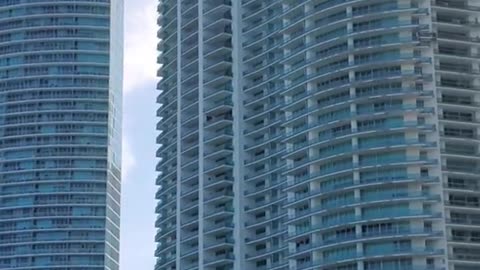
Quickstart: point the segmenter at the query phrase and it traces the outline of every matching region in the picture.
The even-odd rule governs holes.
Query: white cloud
[[[130,173],[131,173],[136,165],[136,159],[129,142],[125,134],[122,143],[122,179],[126,182],[129,178]]]
[[[156,35],[157,28],[156,21],[157,17],[155,1],[127,1],[127,11],[125,15],[125,47],[124,70],[124,90],[127,94],[133,91],[137,86],[149,81],[156,80],[156,72],[158,67],[156,63],[157,52],[156,47],[158,41]]]
[[[155,229],[153,225],[155,218],[154,212],[155,202],[155,162],[155,121],[155,97],[157,93],[155,87],[157,66],[156,61],[157,54],[156,50],[157,42],[156,34],[157,28],[156,24],[158,0],[125,0],[126,9],[125,20],[124,90],[123,138],[122,147],[122,178],[124,182],[122,190],[122,232],[120,264],[122,270],[151,269],[155,263],[154,252],[154,241]]]

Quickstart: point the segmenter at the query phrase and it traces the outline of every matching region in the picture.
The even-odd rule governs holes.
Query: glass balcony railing
[[[326,211],[331,210],[337,210],[337,208],[354,207],[358,205],[365,204],[382,201],[400,200],[433,199],[440,200],[440,195],[431,195],[427,193],[419,192],[409,192],[411,193],[382,194],[378,194],[366,196],[363,198],[353,198],[345,200],[340,201],[328,202],[323,204],[319,206],[310,208],[290,217],[292,219],[297,219],[308,215],[312,215]]]
[[[233,230],[234,226],[233,222],[219,222],[221,223],[216,223],[208,226],[206,227],[205,234],[213,233],[214,232],[221,229]]]
[[[345,216],[341,218],[325,220],[317,224],[307,226],[297,227],[295,231],[288,234],[291,237],[298,236],[307,233],[311,233],[315,231],[322,230],[328,230],[332,227],[339,226],[343,226],[347,224],[353,224],[359,222],[363,222],[367,220],[378,219],[402,218],[427,217],[433,217],[437,218],[441,217],[441,213],[435,213],[430,211],[424,210],[397,209],[397,210],[386,209],[384,210],[380,210],[373,212],[365,213],[362,215],[357,215]],[[480,218],[477,223],[480,224]]]
[[[300,45],[295,47],[288,53],[283,56],[286,58],[290,57],[303,51],[311,48],[317,46],[333,41],[338,41],[346,38],[350,36],[354,36],[362,31],[355,31],[351,30],[349,31],[345,30],[337,33],[333,33],[328,36],[325,36],[320,42],[316,40],[311,42],[306,42]],[[378,27],[373,29],[365,30],[366,31],[382,29],[390,29],[409,26],[412,27],[424,27],[426,26],[408,22],[394,22],[388,23],[383,24]]]
[[[461,207],[476,208],[480,207],[480,202],[463,200],[447,200],[446,202],[445,200],[445,205],[455,207]]]
[[[374,256],[392,256],[406,254],[422,254],[426,255],[431,254],[444,254],[444,251],[440,249],[420,248],[405,247],[405,248],[393,248],[383,248],[376,251],[364,251],[363,253],[359,253],[343,254],[335,256],[328,257],[323,259],[324,260],[311,261],[300,264],[297,264],[297,268],[307,270],[312,269],[316,269],[316,267],[329,266],[327,265],[333,264],[339,261],[355,261],[361,258],[369,257]]]
[[[446,222],[451,224],[468,225],[480,226],[480,218],[472,216],[472,217],[467,216],[465,217],[452,217],[448,219],[446,219]]]
[[[459,9],[474,11],[480,11],[480,6],[476,6],[468,5],[467,3],[468,1],[448,0],[435,0],[437,1],[432,1],[432,5],[435,6],[446,8]]]
[[[285,137],[288,138],[300,135],[301,134],[310,130],[314,130],[316,128],[320,128],[325,129],[326,125],[341,121],[347,121],[358,115],[355,113],[342,113],[335,117],[328,118],[318,121],[314,123],[306,124],[290,131],[286,132]],[[343,132],[341,135],[348,135],[366,131],[386,129],[392,128],[413,127],[421,128],[422,125],[420,125],[416,122],[393,122],[386,122],[382,125],[374,126],[369,127],[369,126],[362,127],[359,129],[352,129],[350,132],[348,131]],[[337,137],[330,135],[320,135],[316,142],[327,140]],[[313,139],[310,142],[316,143]]]
[[[270,232],[265,232],[260,234],[256,234],[252,237],[248,237],[244,240],[248,243],[259,239],[263,239],[274,236],[275,235],[281,235],[287,232],[285,228],[277,228],[279,229],[275,229],[268,231]]]
[[[341,236],[329,239],[325,239],[316,243],[306,245],[296,249],[295,252],[309,251],[313,250],[327,246],[334,245],[345,242],[351,242],[365,240],[371,238],[388,238],[401,236],[408,237],[421,236],[430,235],[434,235],[438,236],[444,233],[441,231],[435,231],[424,229],[399,228],[381,231],[371,232],[366,232],[359,235],[352,234],[350,235]]]
[[[226,253],[228,254],[224,254],[215,256],[210,256],[206,258],[205,259],[205,265],[203,266],[207,266],[211,264],[218,264],[225,260],[232,261],[236,258],[235,257],[233,253]]]
[[[450,40],[467,42],[480,43],[480,37],[475,37],[464,35],[459,34],[455,33],[451,33],[439,32],[438,34],[438,38],[441,39],[446,39]]]
[[[442,166],[442,170],[446,171],[459,172],[463,173],[476,174],[480,173],[480,169],[478,165],[474,166],[470,166],[466,165],[467,166],[455,165],[448,165],[443,167]]]
[[[376,178],[361,179],[358,183],[351,180],[343,183],[324,185],[320,188],[312,190],[310,192],[299,194],[293,197],[289,197],[286,202],[290,203],[301,202],[303,199],[316,196],[326,195],[333,191],[357,188],[368,185],[377,184],[382,184],[408,182],[413,182],[411,181],[428,183],[433,182],[438,182],[440,178],[436,177],[423,176],[412,174],[408,175],[407,174],[403,175],[390,175],[380,176]]]

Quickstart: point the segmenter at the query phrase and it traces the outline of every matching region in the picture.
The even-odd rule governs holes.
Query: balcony
[[[434,213],[430,211],[424,210],[417,210],[406,209],[402,210],[398,210],[394,211],[388,210],[384,210],[367,213],[365,213],[362,215],[353,215],[342,218],[327,220],[317,224],[307,226],[297,227],[294,232],[289,233],[289,237],[297,237],[304,234],[308,234],[317,231],[322,231],[331,230],[333,227],[350,226],[354,224],[367,221],[376,222],[376,220],[380,220],[387,219],[389,220],[393,218],[398,219],[427,218],[439,218],[442,216],[441,213]],[[480,218],[478,222],[480,225]]]
[[[164,243],[160,242],[159,241],[158,246],[156,250],[155,251],[155,256],[158,257],[164,252],[165,252],[171,248],[175,247],[176,242],[174,239],[173,241],[166,243],[165,241]]]
[[[222,111],[228,111],[232,109],[233,105],[232,98],[227,96],[228,97],[211,102],[206,102],[205,106],[205,110],[208,112],[216,112],[221,110]]]
[[[344,243],[350,243],[350,244],[361,241],[366,241],[370,239],[375,239],[375,240],[384,238],[388,239],[397,238],[427,237],[435,236],[439,237],[444,233],[441,231],[435,231],[423,229],[399,228],[393,229],[385,230],[377,232],[364,232],[358,236],[354,234],[336,237],[317,242],[307,245],[301,246],[295,250],[295,255],[304,252],[310,252],[316,250],[320,250],[324,248],[330,247]]]
[[[362,179],[358,182],[353,182],[353,180],[347,181],[349,182],[330,184],[332,185],[324,185],[320,188],[315,189],[311,190],[307,193],[297,194],[293,197],[289,197],[287,201],[290,204],[296,203],[300,203],[306,199],[312,197],[319,198],[326,195],[339,190],[346,191],[357,188],[363,187],[383,185],[394,184],[407,183],[411,182],[432,183],[439,182],[439,177],[433,177],[411,174],[409,175],[380,175],[375,178]]]
[[[257,210],[261,208],[266,208],[271,206],[272,204],[281,203],[285,200],[287,196],[285,195],[280,195],[282,196],[270,197],[268,198],[260,201],[256,201],[252,203],[247,203],[246,202],[247,206],[245,206],[245,211],[250,211]]]
[[[449,182],[443,185],[447,189],[451,189],[460,190],[468,192],[473,192],[480,191],[480,185],[476,184],[476,182],[472,181],[472,183],[467,183]]]
[[[472,101],[471,99],[462,99],[458,97],[459,98],[443,98],[438,100],[438,103],[440,103],[443,105],[457,106],[464,107],[480,108],[480,103]]]
[[[457,42],[463,42],[476,43],[480,43],[480,37],[475,37],[469,36],[465,34],[455,33],[448,33],[439,31],[438,35],[438,39],[443,39],[452,41]]]
[[[435,69],[440,72],[459,73],[462,75],[472,75],[476,76],[480,75],[480,70],[476,70],[467,65],[463,64],[448,64],[440,63],[440,65],[435,65]]]
[[[460,200],[447,200],[449,201],[445,201],[445,205],[452,207],[473,208],[477,209],[480,208],[480,202],[478,201],[472,201],[464,200],[466,201]],[[473,197],[476,199],[479,199],[475,197]]]
[[[468,58],[480,58],[480,54],[471,52],[469,48],[463,49],[457,48],[453,48],[441,47],[437,50],[436,48],[434,51],[435,53],[440,55],[443,56],[463,57]]]
[[[230,186],[232,185],[234,180],[232,175],[226,174],[227,175],[216,177],[208,177],[205,181],[204,185],[204,189],[218,188]]]
[[[474,167],[466,166],[452,165],[448,165],[443,167],[442,166],[442,170],[450,172],[458,173],[473,174],[479,174],[480,172],[479,166],[478,165]]]
[[[198,244],[197,246],[190,247],[192,246],[185,247],[181,247],[181,251],[180,255],[182,259],[185,259],[186,257],[190,257],[194,255],[197,255],[199,251]]]
[[[474,112],[468,113],[461,113],[445,111],[444,109],[443,115],[440,115],[439,118],[441,120],[448,121],[452,121],[456,123],[479,124],[480,124],[480,119],[476,119]]]
[[[168,265],[176,263],[175,262],[176,256],[169,253],[168,255],[164,255],[164,254],[158,258],[156,263],[155,266],[155,270],[165,269]]]
[[[368,196],[361,198],[354,198],[324,203],[322,205],[313,207],[305,210],[289,217],[289,221],[291,221],[307,216],[320,214],[331,210],[336,211],[340,209],[348,208],[352,208],[361,205],[383,202],[385,203],[395,201],[404,201],[423,200],[427,201],[429,200],[440,201],[440,196],[430,194],[421,192],[409,192],[411,193],[397,194],[379,194]]]
[[[455,147],[456,146],[442,148],[441,151],[442,154],[449,155],[468,156],[468,158],[471,158],[480,157],[480,153],[478,153],[473,145],[469,145],[471,146],[462,146],[464,147],[459,146]]]
[[[205,123],[205,128],[219,128],[219,126],[223,126],[222,127],[228,124],[231,124],[233,120],[233,116],[230,114],[223,114],[225,115],[211,116],[207,116],[207,119]]]
[[[449,24],[457,26],[480,26],[480,23],[477,21],[471,21],[467,19],[459,17],[453,17],[441,16],[437,16],[437,18],[434,18],[432,19],[438,23],[442,23]]]
[[[250,261],[257,260],[263,258],[265,258],[275,253],[279,253],[283,251],[287,251],[287,246],[280,244],[279,244],[275,246],[271,246],[264,249],[260,249],[251,254],[246,254],[246,259]]]
[[[226,216],[233,215],[234,211],[233,207],[231,206],[225,206],[223,207],[217,207],[205,210],[205,214],[204,218],[207,219],[209,219],[218,216]]]
[[[455,0],[435,0],[437,1],[432,1],[432,5],[436,7],[440,7],[446,9],[456,9],[468,11],[473,11],[477,12],[480,11],[480,6],[472,6],[467,4],[467,1]]]
[[[449,224],[459,225],[463,225],[480,226],[480,218],[476,217],[471,217],[468,216],[464,217],[451,217],[450,219],[446,219],[446,223]]]
[[[381,250],[377,250],[365,251],[361,253],[357,253],[345,254],[334,256],[329,257],[322,260],[312,261],[305,262],[300,264],[297,263],[297,269],[309,270],[313,269],[317,269],[320,267],[326,267],[330,265],[335,265],[338,261],[347,262],[353,262],[364,259],[370,257],[380,256],[385,257],[410,256],[435,256],[435,255],[439,256],[444,254],[444,250],[439,249],[419,248],[414,248],[410,247],[400,248],[390,247],[392,248],[385,248]]]
[[[206,132],[205,136],[204,137],[204,141],[205,143],[218,144],[220,141],[225,142],[233,137],[233,130],[230,128],[223,128],[225,129],[218,130],[215,132]]]
[[[233,264],[235,258],[233,253],[226,253],[222,255],[212,256],[206,256],[204,266],[207,267],[211,267],[223,265],[228,264]]]
[[[213,223],[207,226],[206,227],[204,234],[206,235],[211,234],[215,234],[219,232],[226,231],[233,231],[234,226],[233,222],[229,221],[223,221],[225,222]]]
[[[204,202],[204,204],[216,202],[215,203],[227,202],[233,199],[234,194],[233,191],[229,190],[223,190],[225,191],[217,192],[215,193],[210,195],[206,195]]]
[[[226,237],[224,238],[211,240],[207,239],[205,239],[205,244],[204,246],[206,250],[224,249],[233,248],[234,243],[234,239],[230,237]]]
[[[459,131],[455,132],[449,131],[447,132],[440,132],[440,136],[446,138],[452,139],[469,140],[480,140],[480,136],[474,133],[473,132],[469,133]]]
[[[466,234],[468,235],[453,235],[448,238],[449,241],[455,242],[459,242],[476,244],[480,244],[480,237],[474,235],[470,235]]]
[[[450,260],[463,261],[467,261],[471,262],[480,263],[480,250],[476,249],[472,249],[470,250],[466,250],[462,252],[455,252],[455,250],[454,249],[452,256],[451,254],[449,258]]]
[[[205,159],[209,159],[214,160],[222,158],[226,158],[227,156],[231,156],[231,155],[233,151],[233,145],[229,143],[224,143],[226,144],[215,144],[218,146],[214,147],[205,147],[204,156]]]

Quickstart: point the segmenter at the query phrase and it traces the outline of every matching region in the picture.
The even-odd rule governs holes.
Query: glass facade
[[[272,269],[373,270],[480,270],[480,192],[479,171],[480,93],[480,2],[472,0],[301,0],[186,1],[165,0],[159,6],[159,59],[161,80],[158,85],[159,149],[157,207],[157,270],[189,269],[214,270]]]
[[[83,269],[118,269],[120,200],[121,116],[123,20],[123,2],[104,0],[60,1],[34,0],[0,0],[0,269]]]

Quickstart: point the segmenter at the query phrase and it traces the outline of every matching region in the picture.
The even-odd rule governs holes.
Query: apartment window
[[[364,262],[364,270],[381,270],[385,269],[394,270],[409,269],[411,268],[413,264],[411,259],[393,259],[387,260],[389,259],[385,260],[369,261]]]
[[[445,135],[449,136],[460,137],[470,138],[474,138],[474,134],[475,134],[474,130],[470,129],[454,128],[449,127],[445,127],[444,130]]]
[[[446,111],[444,109],[443,113],[443,117],[448,120],[452,120],[465,121],[470,122],[474,120],[474,116],[473,113],[468,112],[464,112]]]

